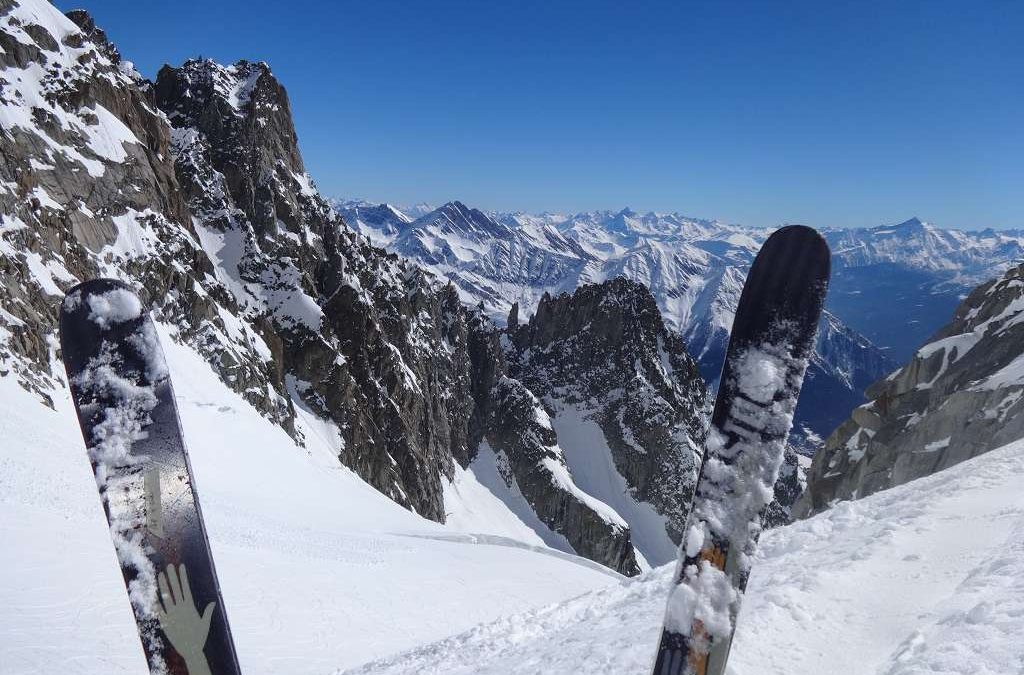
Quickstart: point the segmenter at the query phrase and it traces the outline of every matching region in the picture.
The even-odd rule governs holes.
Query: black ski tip
[[[87,297],[91,295],[103,294],[111,290],[120,289],[136,294],[135,290],[126,283],[116,279],[102,277],[84,281],[77,284],[68,290],[62,302],[62,311],[73,312],[76,308],[77,302],[76,298]]]
[[[817,238],[824,242],[826,241],[817,230],[812,227],[800,224],[789,224],[780,228],[773,233],[770,237],[781,236],[795,236]]]
[[[827,241],[816,229],[805,225],[794,224],[781,227],[770,235],[760,251],[770,257],[772,250],[780,250],[799,251],[803,264],[812,269],[823,270],[826,277],[830,271],[831,253]]]
[[[806,250],[808,254],[815,255],[819,258],[831,259],[831,253],[828,249],[828,244],[816,228],[805,225],[785,225],[775,230],[767,240],[761,250],[770,250],[774,248],[791,249],[797,247]]]
[[[97,278],[80,283],[68,290],[61,304],[59,323],[60,342],[63,358],[69,377],[80,371],[90,359],[98,354],[103,343],[108,340],[117,340],[135,332],[140,324],[148,319],[148,309],[131,286],[119,280],[106,278]],[[115,291],[123,292],[101,305],[96,304],[98,300]],[[111,300],[119,306],[110,307]]]
[[[827,241],[813,228],[802,225],[788,225],[773,232],[763,245],[755,258],[744,287],[742,296],[757,296],[758,305],[766,302],[771,305],[777,305],[783,313],[795,316],[809,316],[820,312],[820,307],[816,309],[809,307],[798,309],[792,305],[813,299],[817,301],[811,303],[820,305],[826,291],[831,273],[831,254]],[[808,288],[817,289],[817,292],[807,293]]]

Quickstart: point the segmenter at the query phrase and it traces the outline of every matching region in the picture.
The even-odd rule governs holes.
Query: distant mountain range
[[[644,283],[652,291],[668,323],[683,334],[706,379],[712,384],[717,378],[747,267],[772,228],[757,228],[674,214],[639,213],[630,209],[562,214],[488,213],[454,201],[432,209],[422,204],[412,209],[360,201],[334,200],[333,205],[351,226],[375,243],[410,259],[454,283],[465,303],[480,304],[497,323],[503,323],[513,303],[518,303],[521,317],[530,315],[543,295],[571,291],[580,285],[622,276]],[[797,441],[815,444],[864,401],[862,390],[914,353],[946,320],[963,296],[980,282],[999,274],[1024,255],[1024,231],[947,231],[914,218],[898,225],[859,229],[822,228],[834,254],[832,286],[805,395],[797,416]]]

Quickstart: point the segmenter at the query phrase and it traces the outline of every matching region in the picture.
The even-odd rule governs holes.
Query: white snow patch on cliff
[[[670,539],[665,528],[667,519],[647,503],[637,500],[616,467],[613,456],[601,428],[585,413],[567,405],[558,411],[553,423],[561,447],[575,483],[583,490],[605,503],[617,513],[629,526],[633,545],[651,565],[663,565],[675,559],[677,547]]]

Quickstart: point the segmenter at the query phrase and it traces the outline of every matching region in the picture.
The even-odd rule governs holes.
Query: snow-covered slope
[[[764,534],[740,618],[728,671],[729,675],[777,675],[810,674],[851,675],[1008,675],[1021,672],[1024,650],[1020,636],[1024,600],[1024,442],[1017,442],[948,470],[856,502],[844,503],[811,519]],[[485,624],[463,634],[349,671],[349,675],[441,674],[450,675],[573,673],[648,675],[653,659],[671,568],[665,566],[645,576],[599,590],[571,600]]]
[[[197,353],[171,340],[165,325],[161,327],[200,495],[243,672],[254,675],[327,673],[465,630],[479,623],[614,583],[622,577],[594,563],[529,542],[529,529],[489,493],[475,494],[466,487],[471,477],[459,472],[464,508],[475,509],[477,519],[456,518],[449,528],[419,517],[383,496],[337,462],[339,431],[302,409],[296,419],[308,442],[304,449],[221,382]],[[0,671],[6,675],[108,675],[148,673],[74,412],[62,389],[55,398],[56,411],[44,406],[7,376],[0,378],[0,562]]]

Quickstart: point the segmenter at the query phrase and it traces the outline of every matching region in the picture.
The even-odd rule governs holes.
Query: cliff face
[[[813,461],[806,492],[797,507],[799,516],[821,511],[837,500],[856,499],[943,469],[1024,436],[1024,288],[1024,267],[1015,267],[1001,277],[979,286],[959,305],[952,320],[905,365],[868,389],[869,402],[853,411],[853,415],[839,427]]]
[[[507,330],[495,329],[478,309],[470,322],[471,379],[476,405],[471,426],[471,447],[487,447],[507,488],[523,497],[549,532],[540,534],[555,547],[563,538],[574,550],[630,573],[672,560],[684,524],[699,465],[705,422],[705,386],[679,335],[665,327],[652,295],[645,286],[620,278],[603,284],[582,286],[572,294],[544,298],[529,323],[519,326],[514,307]],[[491,460],[474,454],[469,465]]]
[[[666,520],[664,527],[672,540],[678,543],[699,468],[705,420],[702,414],[706,395],[704,383],[680,336],[666,327],[653,297],[644,285],[619,277],[603,284],[582,286],[571,295],[544,296],[527,325],[509,329],[509,370],[541,398],[557,419],[583,420],[596,424],[605,439],[616,472],[624,478],[628,491],[635,500],[651,504]],[[599,449],[592,448],[594,462]]]
[[[575,366],[546,359],[533,363],[525,351],[530,341],[561,342],[560,359],[587,357],[584,367],[595,415],[617,457],[608,479],[625,480],[639,503],[672,524],[661,535],[676,534],[699,426],[702,388],[677,336],[666,331],[645,287],[598,286],[580,298],[605,294],[619,304],[612,321],[592,297],[574,317],[583,323],[546,327],[535,318],[537,337],[505,335],[479,312],[462,306],[455,288],[355,234],[321,197],[303,167],[286,92],[265,64],[241,61],[231,66],[195,60],[163,69],[153,84],[134,71],[83,11],[64,16],[43,0],[0,0],[0,271],[0,376],[15,378],[46,404],[63,384],[56,351],[56,309],[65,289],[82,279],[105,275],[122,279],[137,289],[175,338],[199,352],[225,382],[302,444],[301,414],[319,418],[341,461],[379,491],[429,519],[445,520],[444,490],[458,466],[472,466],[485,442],[502,457],[505,480],[523,495],[541,526],[569,549],[630,575],[644,566],[633,535],[634,516],[620,513],[580,486],[580,476],[559,445],[573,435],[552,425],[546,397],[559,386],[543,380],[550,371],[566,381]],[[680,458],[689,463],[665,480],[657,478],[657,464]],[[640,376],[647,379],[600,403],[612,386]],[[630,344],[645,344],[643,358],[627,357]],[[646,412],[662,416],[645,427]]]
[[[303,167],[286,93],[265,64],[240,63],[225,67],[211,61],[189,61],[179,68],[163,67],[154,88],[156,101],[172,125],[176,171],[188,197],[198,235],[217,259],[216,277],[229,289],[239,317],[246,323],[266,326],[275,341],[273,376],[266,383],[285,399],[294,397],[337,424],[341,440],[338,456],[376,488],[428,518],[444,520],[441,480],[452,475],[454,459],[468,457],[468,418],[471,410],[465,312],[452,288],[438,284],[412,265],[375,248],[349,230],[318,194]]]

